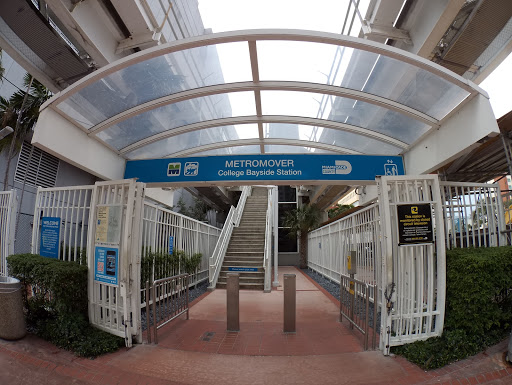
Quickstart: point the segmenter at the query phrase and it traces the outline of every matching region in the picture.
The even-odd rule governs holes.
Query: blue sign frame
[[[293,154],[284,155],[273,155],[208,156],[204,157],[172,158],[127,161],[124,178],[138,178],[139,182],[152,183],[173,183],[216,182],[236,182],[289,181],[290,183],[300,181],[324,181],[334,183],[338,181],[374,181],[377,175],[404,175],[404,165],[402,156],[337,155]]]
[[[40,241],[39,254],[45,257],[57,259],[59,258],[60,242],[60,237],[61,217],[41,217],[41,228]]]
[[[105,284],[117,286],[118,284],[119,260],[119,248],[109,247],[96,246],[95,249],[94,272],[94,277],[95,281],[100,282]]]

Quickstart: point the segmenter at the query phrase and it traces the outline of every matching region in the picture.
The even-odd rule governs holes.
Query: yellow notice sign
[[[96,234],[95,239],[97,243],[108,243],[119,244],[120,240],[121,224],[121,212],[122,208],[118,206],[100,206],[97,211]]]
[[[107,242],[108,225],[109,209],[111,208],[104,206],[99,206],[97,212],[96,235],[96,242],[105,243]]]

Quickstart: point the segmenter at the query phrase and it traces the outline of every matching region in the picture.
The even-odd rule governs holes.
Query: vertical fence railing
[[[512,211],[510,207],[510,197],[502,196],[498,184],[487,184],[452,182],[440,182],[441,194],[443,205],[446,240],[446,248],[488,247],[505,245],[507,232],[505,227],[506,221],[510,222]]]
[[[209,275],[209,260],[213,253],[221,232],[220,229],[148,202],[144,202],[142,225],[142,262],[141,287],[144,287],[146,280],[151,282],[161,279],[185,273],[186,266],[182,266],[166,256],[172,251],[180,251],[189,256],[200,253],[202,256],[199,266],[196,271],[190,272],[189,285],[193,286],[208,279]],[[141,290],[141,304],[145,305],[145,290]]]
[[[8,276],[7,265],[7,256],[14,254],[15,228],[16,224],[17,204],[17,194],[15,190],[0,192],[0,276]]]
[[[34,214],[34,219],[32,237],[32,253],[39,254],[41,247],[41,224],[42,218],[47,217],[59,218],[60,223],[59,246],[59,259],[67,261],[75,261],[86,264],[86,254],[88,227],[89,216],[91,207],[91,199],[94,186],[76,186],[74,187],[50,188],[38,188],[37,193]]]
[[[371,285],[359,280],[354,279],[347,275],[341,274],[340,291],[340,322],[342,322],[344,317],[349,321],[351,328],[355,328],[363,334],[364,340],[364,349],[367,350],[369,346],[370,326],[372,330],[371,348],[376,349],[377,329],[376,325],[377,321],[377,306],[371,303],[370,298],[370,293],[375,291],[375,286],[372,291]]]
[[[152,341],[152,334],[153,332],[154,343],[158,345],[158,329],[185,313],[189,320],[189,280],[190,276],[187,274],[182,274],[176,276],[155,280],[151,286],[148,280],[145,286],[145,292],[147,300],[145,304],[147,317],[147,339],[150,344]]]
[[[381,250],[380,221],[379,208],[377,204],[373,204],[337,221],[310,232],[308,236],[308,267],[335,282],[340,284],[340,274],[348,275],[346,258],[352,252],[356,252],[357,273],[355,278],[371,285],[370,300],[374,301],[375,295],[373,288],[378,284],[378,269],[380,262]]]

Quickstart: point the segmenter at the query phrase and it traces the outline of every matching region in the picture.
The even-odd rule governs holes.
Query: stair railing
[[[238,227],[244,210],[247,199],[251,194],[252,192],[252,186],[244,186],[242,189],[242,193],[238,203],[237,206],[235,216],[235,227]]]
[[[272,270],[271,266],[273,230],[274,217],[273,206],[273,196],[275,192],[275,188],[268,188],[268,200],[266,216],[265,238],[264,257],[264,261],[263,265],[265,274],[264,279],[264,292],[271,292],[271,274]]]
[[[215,289],[226,252],[231,238],[232,232],[234,227],[238,227],[244,208],[248,196],[250,196],[252,190],[250,186],[244,186],[240,199],[236,208],[232,206],[231,207],[223,228],[216,245],[213,253],[209,260],[209,285],[208,289],[211,290]]]

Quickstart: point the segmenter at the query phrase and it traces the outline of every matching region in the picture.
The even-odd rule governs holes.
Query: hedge
[[[489,346],[498,342],[510,333],[510,328],[512,321],[512,256],[512,247],[495,247],[489,248],[454,249],[447,251],[446,264],[446,301],[444,331],[442,336],[394,348],[393,352],[401,355],[425,369],[431,369],[441,367],[449,363],[474,355]]]
[[[32,296],[28,296],[24,290],[24,304],[27,311],[27,325],[36,334],[60,347],[70,350],[81,356],[94,357],[103,353],[114,351],[124,344],[124,339],[104,332],[91,326],[88,320],[88,267],[75,262],[67,262],[31,254],[10,255],[7,259],[10,275],[19,279],[27,288],[31,287]]]

